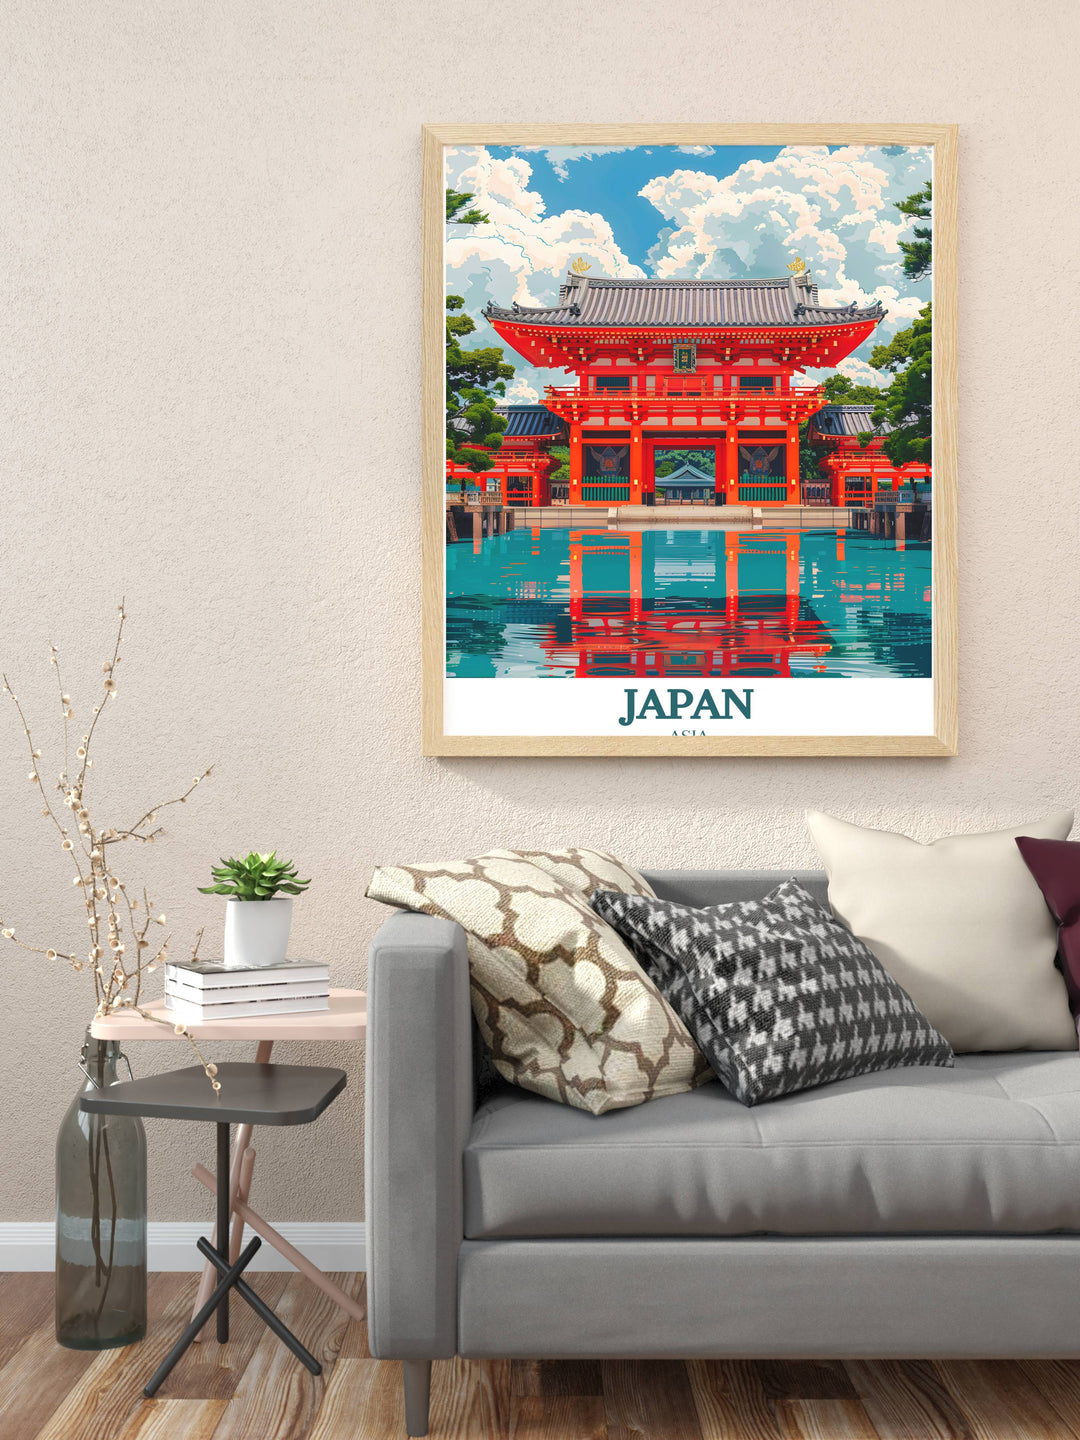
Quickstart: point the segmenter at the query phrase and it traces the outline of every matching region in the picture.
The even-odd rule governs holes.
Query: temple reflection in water
[[[909,676],[930,674],[930,546],[901,545],[862,533],[839,530],[655,529],[612,531],[597,527],[523,530],[448,549],[447,651],[449,675],[477,677],[503,675],[565,677],[688,677]]]
[[[723,575],[723,604],[691,598],[646,602],[642,574],[646,535],[641,532],[612,535],[602,531],[570,531],[570,640],[557,633],[543,645],[554,664],[581,676],[790,676],[792,656],[821,657],[831,648],[820,618],[800,606],[800,534],[695,532],[697,547],[682,545],[678,557],[658,562],[667,579],[675,579],[674,570],[699,583]],[[742,593],[739,582],[740,561],[760,556],[783,566],[783,591]],[[627,596],[586,590],[585,569],[602,555],[621,560],[627,571]]]

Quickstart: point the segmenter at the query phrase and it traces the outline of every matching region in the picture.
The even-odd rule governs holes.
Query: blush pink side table
[[[275,1040],[333,1040],[364,1041],[366,1034],[367,993],[357,990],[331,989],[328,1011],[190,1023],[186,1027],[196,1041],[253,1040],[256,1044],[255,1062],[268,1064]],[[241,1124],[237,1128],[230,1164],[230,1258],[234,1264],[240,1252],[245,1223],[348,1313],[358,1319],[365,1318],[365,1310],[247,1204],[255,1156],[251,1143],[252,1126]],[[91,1021],[92,1036],[112,1040],[185,1040],[171,1029],[174,1018],[161,999],[142,1006],[153,1019],[126,1011]],[[192,1315],[202,1307],[216,1282],[214,1268],[205,1264]],[[216,1181],[202,1165],[195,1165],[191,1173],[212,1191]],[[215,1227],[213,1244],[219,1244]],[[168,1030],[158,1020],[168,1021]]]

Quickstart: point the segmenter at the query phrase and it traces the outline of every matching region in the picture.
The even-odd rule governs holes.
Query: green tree
[[[823,478],[819,462],[818,448],[809,443],[810,419],[801,423],[799,427],[799,480],[817,480]]]
[[[476,331],[475,322],[463,312],[464,298],[450,294],[446,299],[446,457],[475,475],[493,468],[492,455],[500,449],[507,420],[496,413],[496,406],[506,393],[505,381],[513,377],[514,367],[504,361],[502,347],[463,348],[460,340]],[[490,217],[471,205],[473,194],[449,189],[446,193],[446,220],[454,224],[486,224]]]
[[[711,447],[657,448],[655,475],[661,478],[673,473],[684,464],[688,465],[710,477],[714,474],[715,466],[715,452]]]
[[[550,482],[569,480],[569,461],[570,451],[568,446],[552,445],[549,453],[560,462],[558,468],[551,473]]]
[[[826,378],[822,386],[825,402],[829,404],[876,404],[881,395],[880,387],[872,385],[857,385],[845,374],[838,372]]]
[[[826,379],[822,387],[824,397],[828,403],[839,405],[872,405],[876,407],[884,392],[880,386],[855,384],[847,375],[837,372]],[[871,429],[858,435],[861,446],[865,449],[875,436],[875,431]]]
[[[876,431],[888,424],[890,433],[884,435],[883,449],[895,466],[910,460],[929,461],[931,456],[932,412],[932,305],[926,304],[911,327],[897,333],[889,344],[876,346],[872,352],[869,363],[873,368],[894,376],[887,390],[882,391],[871,417]]]
[[[883,450],[895,466],[913,460],[930,462],[932,446],[932,304],[925,305],[910,328],[898,332],[888,344],[875,346],[868,361],[873,368],[893,377],[888,387],[879,392],[871,418],[874,429],[858,436],[864,448],[875,434],[881,435],[886,424],[890,429],[883,439]],[[901,242],[905,274],[912,279],[922,279],[932,273],[932,232],[929,226],[915,226],[913,242]],[[925,219],[931,218],[932,186],[928,181],[920,190],[897,204],[902,214]]]
[[[505,381],[513,377],[514,367],[504,362],[501,347],[465,349],[459,343],[461,338],[475,331],[476,325],[469,316],[457,313],[464,305],[463,297],[451,295],[446,298],[446,457],[476,474],[493,468],[492,454],[500,449],[507,421],[495,411],[506,390]]]
[[[903,272],[909,279],[918,280],[930,274],[932,266],[932,231],[930,227],[915,225],[913,233],[915,238],[910,241],[900,241],[900,248],[904,255]],[[927,181],[921,189],[897,204],[896,208],[902,213],[914,218],[927,219],[931,218],[932,192],[932,182]]]
[[[490,223],[489,217],[476,208],[467,208],[475,196],[468,192],[458,192],[448,188],[446,192],[446,222],[458,224],[483,224]],[[466,213],[462,214],[463,209]]]

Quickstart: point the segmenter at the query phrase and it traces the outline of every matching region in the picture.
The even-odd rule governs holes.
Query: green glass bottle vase
[[[104,1350],[138,1342],[146,1332],[147,1298],[146,1217],[146,1144],[143,1124],[137,1116],[92,1114],[80,1110],[79,1097],[118,1082],[119,1043],[94,1039],[88,1031],[83,1045],[81,1066],[85,1079],[61,1122],[56,1145],[56,1241],[55,1308],[56,1339],[61,1346],[82,1350]]]

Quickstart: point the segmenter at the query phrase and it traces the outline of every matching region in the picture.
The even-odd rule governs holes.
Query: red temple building
[[[575,385],[547,388],[546,408],[567,425],[569,453],[569,502],[573,505],[652,504],[657,451],[698,447],[710,451],[714,503],[799,504],[799,425],[821,407],[820,388],[794,383],[804,368],[832,368],[869,337],[885,313],[881,306],[822,307],[812,277],[796,262],[801,273],[778,279],[709,280],[607,279],[570,271],[555,307],[486,307],[485,314],[503,342],[535,366],[573,372]]]
[[[508,423],[491,469],[477,473],[451,461],[447,462],[447,483],[471,482],[485,485],[488,490],[500,490],[502,504],[508,506],[547,506],[551,501],[550,478],[561,462],[550,454],[551,445],[566,445],[568,432],[565,422],[540,404],[520,404],[497,407]],[[466,447],[487,453],[485,446]]]
[[[907,462],[898,468],[884,452],[882,437],[876,436],[864,446],[858,438],[875,428],[871,420],[873,405],[826,405],[812,416],[807,437],[810,443],[828,448],[819,463],[828,475],[830,504],[841,506],[866,507],[874,504],[883,485],[894,490],[917,481],[930,481],[932,467],[922,462]],[[889,427],[878,427],[886,434]]]

